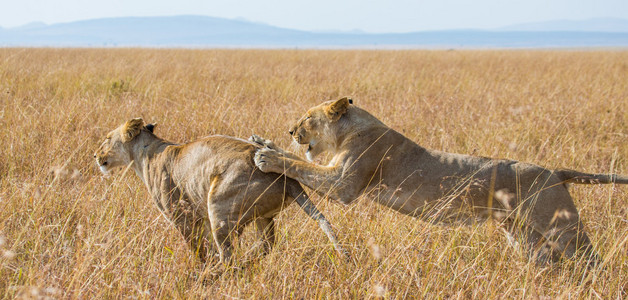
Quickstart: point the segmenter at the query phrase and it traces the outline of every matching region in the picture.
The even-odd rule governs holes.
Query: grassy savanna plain
[[[308,108],[324,100],[346,96],[422,146],[446,151],[520,160],[554,168],[564,167],[591,172],[628,173],[628,51],[403,51],[67,49],[0,49],[0,297],[5,298],[298,298],[584,298],[625,299],[628,295],[628,186],[576,185],[570,189],[592,241],[604,259],[603,268],[588,270],[575,260],[554,266],[537,265],[529,261],[525,251],[508,243],[498,223],[491,221],[471,226],[434,226],[362,199],[347,207],[312,194],[313,199],[332,224],[355,262],[344,262],[315,224],[294,204],[278,215],[276,247],[265,257],[246,251],[258,236],[250,229],[241,236],[234,255],[237,268],[222,268],[216,260],[205,266],[199,264],[173,226],[161,216],[136,174],[119,170],[106,179],[99,173],[91,156],[109,130],[134,117],[157,123],[156,134],[173,141],[185,142],[216,133],[245,138],[254,133],[274,140],[279,146],[303,153],[303,149],[292,147],[287,128]]]

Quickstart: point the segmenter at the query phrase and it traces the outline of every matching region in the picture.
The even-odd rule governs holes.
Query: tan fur
[[[274,244],[274,216],[282,209],[295,200],[309,216],[318,222],[338,251],[346,253],[339,245],[329,223],[310,201],[298,182],[278,174],[260,172],[253,163],[254,151],[260,147],[248,141],[226,136],[210,136],[187,144],[177,145],[157,137],[152,132],[154,125],[150,124],[145,126],[142,119],[133,119],[110,132],[94,156],[98,165],[103,173],[115,168],[131,164],[136,173],[144,182],[157,206],[166,218],[174,224],[189,244],[191,248],[204,261],[209,253],[204,241],[211,242],[213,237],[223,263],[229,262],[232,251],[232,238],[241,233],[244,226],[251,222],[255,222],[262,237],[263,248],[267,250]]]
[[[321,153],[326,152],[333,156],[328,165],[320,165],[303,160],[274,146],[258,150],[255,159],[256,165],[264,172],[283,173],[320,193],[347,204],[364,195],[383,205],[405,214],[417,217],[434,223],[471,222],[492,217],[508,222],[518,233],[523,233],[539,261],[554,260],[563,254],[571,258],[579,249],[593,261],[597,259],[588,237],[583,230],[579,215],[566,186],[565,182],[584,183],[596,182],[605,183],[628,183],[628,178],[615,175],[590,174],[567,170],[549,170],[534,164],[449,153],[425,149],[389,127],[367,112],[349,103],[348,99],[344,98],[336,101],[328,101],[310,109],[290,130],[293,139],[300,144],[308,145],[306,156],[311,159]],[[259,144],[269,144],[263,138],[253,137]]]

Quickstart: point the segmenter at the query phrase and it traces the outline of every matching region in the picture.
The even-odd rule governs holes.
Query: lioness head
[[[142,132],[146,132],[152,134],[155,125],[153,124],[144,125],[144,121],[140,118],[136,118],[131,120],[130,120],[114,130],[108,133],[105,139],[94,155],[97,164],[100,170],[103,174],[107,174],[112,169],[130,164],[133,159],[131,153],[132,143]]]
[[[338,100],[334,100],[325,102],[308,110],[296,123],[289,131],[295,142],[303,145],[307,144],[308,148],[306,154],[307,158],[311,160],[321,153],[328,151],[333,151],[338,142],[336,138],[338,131],[339,121],[349,108],[352,103],[351,99],[345,97]]]

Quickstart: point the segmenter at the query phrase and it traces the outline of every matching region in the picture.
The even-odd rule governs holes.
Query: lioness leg
[[[532,210],[528,217],[530,223],[534,230],[542,234],[547,241],[547,245],[553,254],[554,261],[561,255],[567,258],[583,255],[588,260],[594,261],[598,259],[594,251],[589,238],[585,232],[577,210],[573,201],[566,188],[562,185],[558,185],[540,192],[537,203],[531,208]]]
[[[215,216],[210,215],[211,227],[213,235],[214,241],[218,249],[221,261],[224,265],[228,265],[230,261],[233,249],[232,240],[232,234],[236,232],[237,229],[226,219]]]
[[[550,245],[545,237],[539,232],[525,225],[523,229],[522,229],[525,240],[527,244],[526,250],[528,251],[530,258],[540,265],[546,264],[559,259],[560,254],[555,252]]]
[[[161,191],[161,195],[154,198],[155,203],[164,216],[174,224],[177,229],[182,235],[190,247],[192,251],[203,263],[207,261],[208,253],[205,242],[211,242],[210,229],[206,221],[206,215],[200,212],[192,205],[193,201],[185,194],[172,182],[170,176],[166,175],[162,180]],[[209,249],[213,250],[210,243]]]
[[[555,249],[567,257],[581,257],[588,262],[586,263],[596,265],[599,261],[599,257],[595,251],[588,236],[584,231],[582,224],[579,222],[577,226],[573,226],[562,231],[558,237],[556,238],[558,249]]]
[[[260,218],[256,220],[256,224],[257,230],[260,235],[260,241],[262,248],[263,253],[267,254],[274,245],[275,241],[275,225],[274,220],[271,216],[271,218]]]
[[[352,164],[355,158],[340,159],[344,164],[337,166],[322,166],[309,162],[297,157],[291,158],[274,149],[267,148],[257,149],[254,159],[256,166],[264,173],[272,172],[284,174],[288,177],[296,180],[302,184],[312,189],[317,193],[328,196],[345,204],[349,204],[360,196],[364,187],[365,187],[370,179],[370,176],[360,176],[357,174],[366,174],[367,170],[372,167],[368,164]],[[343,166],[350,165],[345,169]]]
[[[571,228],[559,230],[550,230],[551,232],[543,235],[535,230],[526,231],[526,239],[530,248],[529,250],[532,257],[540,264],[546,263],[551,261],[556,262],[562,257],[571,258],[580,257],[587,261],[588,264],[594,265],[599,262],[599,257],[595,252],[589,238],[581,228]]]
[[[173,222],[178,230],[182,235],[195,255],[199,257],[202,262],[206,262],[207,258],[213,251],[213,247],[209,243],[209,252],[206,246],[206,240],[211,243],[211,237],[209,234],[209,229],[203,218],[193,213],[189,213],[179,212],[179,214],[174,216]]]

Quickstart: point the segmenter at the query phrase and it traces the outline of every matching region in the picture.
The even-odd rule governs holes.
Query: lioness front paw
[[[266,172],[271,172],[282,173],[284,168],[280,158],[283,155],[275,150],[268,148],[257,149],[254,159],[254,164],[263,172],[268,173]]]
[[[265,139],[255,134],[254,134],[250,136],[248,140],[261,146],[266,147],[273,149],[275,149],[275,144],[270,140]]]

